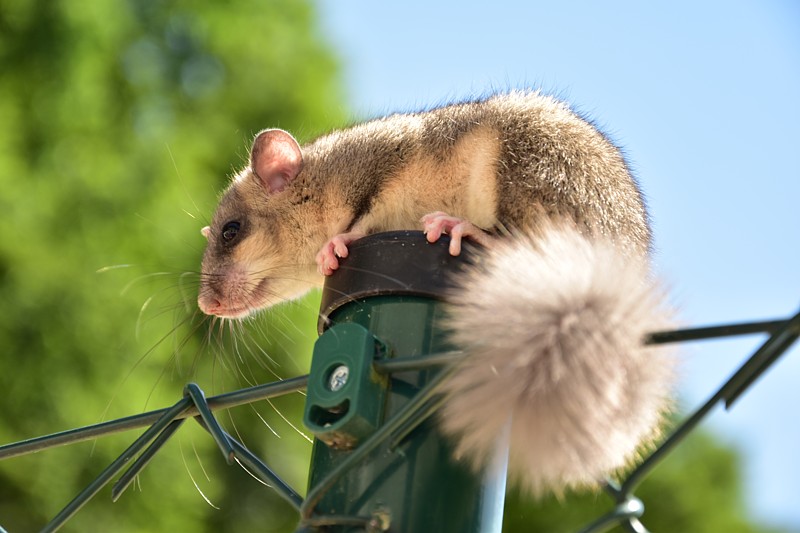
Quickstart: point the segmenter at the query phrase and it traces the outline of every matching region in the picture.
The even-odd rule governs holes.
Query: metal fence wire
[[[56,531],[113,479],[121,473],[112,490],[112,498],[115,502],[163,445],[188,418],[194,418],[214,439],[229,464],[239,463],[275,490],[293,506],[301,516],[300,527],[336,524],[362,526],[368,531],[384,531],[380,517],[320,516],[315,510],[316,504],[346,472],[358,466],[372,449],[390,439],[396,439],[399,431],[407,433],[431,415],[438,388],[449,372],[444,371],[431,381],[399,412],[362,443],[303,498],[273,472],[271,468],[223,429],[212,414],[216,411],[305,389],[308,383],[308,375],[277,381],[207,398],[195,383],[188,384],[181,399],[171,407],[0,446],[0,460],[136,428],[148,427],[118,458],[109,465],[57,515],[41,531]],[[582,529],[580,533],[597,533],[620,524],[626,531],[647,532],[643,519],[646,505],[633,493],[643,480],[720,402],[728,410],[779,357],[795,343],[800,335],[800,313],[786,319],[657,332],[650,334],[645,342],[649,344],[666,344],[753,334],[769,334],[768,338],[705,403],[689,415],[633,470],[622,480],[605,480],[604,489],[613,502],[611,510]],[[420,357],[401,357],[373,362],[374,371],[382,374],[451,366],[463,356],[460,352],[446,352]]]
[[[505,469],[479,476],[452,458],[452,450],[427,421],[442,406],[441,386],[466,355],[451,344],[446,333],[444,297],[451,284],[449,276],[468,262],[481,259],[468,252],[457,258],[450,255],[445,241],[430,247],[421,232],[378,233],[351,245],[347,268],[326,279],[320,310],[317,340],[309,374],[207,398],[195,383],[186,385],[182,398],[171,407],[0,447],[0,460],[143,426],[148,428],[42,529],[55,532],[114,478],[111,498],[116,501],[185,421],[192,417],[211,435],[228,464],[239,464],[282,496],[300,515],[298,531],[330,530],[335,531],[437,531],[444,533],[499,531],[505,484]],[[654,467],[721,402],[728,408],[800,337],[800,312],[788,319],[651,333],[642,341],[646,344],[663,344],[767,332],[770,336],[705,404],[685,418],[640,464],[620,480],[605,480],[603,487],[612,500],[611,509],[580,531],[600,532],[619,524],[629,531],[644,532],[644,504],[633,492]],[[312,454],[308,491],[305,498],[281,479],[268,465],[223,429],[213,412],[297,391],[307,390],[304,424],[317,437]],[[441,518],[442,509],[472,510],[456,519],[455,512]]]

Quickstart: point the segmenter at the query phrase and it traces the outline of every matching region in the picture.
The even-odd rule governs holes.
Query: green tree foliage
[[[265,125],[283,127],[306,139],[343,121],[336,61],[320,38],[312,8],[301,0],[204,0],[165,2],[146,0],[0,0],[0,292],[4,306],[0,306],[0,444],[170,405],[179,398],[185,381],[195,380],[210,394],[303,373],[315,334],[313,298],[229,331],[203,321],[196,311],[197,268],[204,243],[200,233],[229,174],[244,161],[251,136]],[[107,488],[70,521],[64,531],[293,531],[297,517],[280,498],[238,468],[228,466],[199,426],[189,422],[155,459],[118,503],[111,503]],[[686,448],[646,482],[639,493],[648,505],[646,523],[656,531],[754,531],[742,516],[734,456],[702,438]],[[127,433],[0,462],[0,525],[12,532],[35,531],[47,522],[128,445],[139,432]],[[301,420],[302,396],[294,395],[221,414],[222,422],[298,490],[304,489],[310,444],[291,426]],[[570,531],[611,507],[605,495],[535,504],[512,495],[506,517],[506,531]]]
[[[774,530],[754,523],[747,516],[747,507],[743,492],[743,482],[740,470],[740,457],[735,451],[720,444],[704,432],[698,431],[691,435],[652,472],[633,493],[646,505],[642,522],[651,532],[714,533],[766,533]],[[613,500],[604,493],[571,494],[560,498],[551,497],[540,501],[534,501],[512,489],[507,498],[503,533],[524,533],[538,531],[556,533],[578,531],[613,509]],[[616,533],[625,531],[620,525],[610,530]]]
[[[179,399],[184,382],[195,379],[210,393],[270,379],[264,354],[253,355],[260,332],[247,335],[234,347],[230,335],[191,334],[206,328],[195,314],[196,272],[204,243],[199,233],[231,171],[243,163],[250,139],[261,127],[280,126],[307,138],[343,120],[336,61],[321,38],[309,2],[294,0],[155,2],[148,0],[94,0],[90,2],[47,0],[1,0],[0,5],[0,234],[0,348],[0,387],[4,398],[0,416],[1,444],[168,405]],[[237,468],[226,466],[203,432],[186,425],[139,479],[141,493],[131,490],[113,505],[106,491],[71,520],[66,531],[218,531],[220,525],[271,521],[276,530],[287,530],[295,519],[274,496]],[[136,437],[133,433],[0,462],[0,525],[12,531],[34,531],[46,523]],[[266,404],[256,408],[279,436],[275,436],[251,409],[232,410],[228,428],[252,427],[247,444],[266,447],[265,456],[279,459],[278,471],[302,490],[307,456],[286,451],[311,447]],[[284,359],[283,350],[299,343],[304,354],[313,338],[313,320],[296,305],[279,324],[296,323],[274,341],[259,341],[279,375],[298,375],[305,364]],[[275,400],[276,406],[299,421],[300,397]],[[203,494],[221,511],[206,504]]]

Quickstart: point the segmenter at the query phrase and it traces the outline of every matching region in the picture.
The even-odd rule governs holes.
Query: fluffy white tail
[[[490,249],[481,264],[465,273],[451,299],[450,325],[453,343],[464,349],[468,355],[445,386],[448,397],[439,420],[444,431],[456,438],[458,455],[483,468],[491,459],[499,438],[510,420],[509,470],[511,478],[533,493],[596,484],[603,476],[629,463],[642,443],[654,437],[672,390],[673,358],[662,350],[642,345],[645,333],[667,326],[669,312],[643,258],[626,256],[609,243],[583,236],[573,229],[549,229],[539,236],[503,239]]]

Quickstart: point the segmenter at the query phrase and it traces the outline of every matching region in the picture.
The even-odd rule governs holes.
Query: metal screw
[[[349,375],[349,368],[345,365],[340,365],[334,369],[330,376],[329,381],[329,389],[335,392],[340,390],[347,382]]]

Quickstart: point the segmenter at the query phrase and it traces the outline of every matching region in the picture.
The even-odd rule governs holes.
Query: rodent
[[[457,440],[456,451],[481,469],[507,423],[510,427],[510,470],[523,486],[536,493],[589,484],[630,460],[639,445],[656,431],[660,415],[668,403],[672,371],[671,358],[652,355],[642,344],[644,333],[665,322],[668,312],[649,268],[650,230],[642,196],[619,149],[563,102],[533,91],[516,91],[414,113],[392,115],[329,133],[301,147],[287,131],[264,130],[255,137],[248,165],[233,178],[204,234],[209,242],[203,258],[198,305],[206,314],[235,319],[306,293],[337,268],[351,241],[361,235],[388,230],[424,228],[432,242],[444,231],[451,233],[451,253],[458,254],[460,234],[486,245],[485,260],[464,276],[451,301],[453,337],[468,356],[449,383],[441,426]]]

